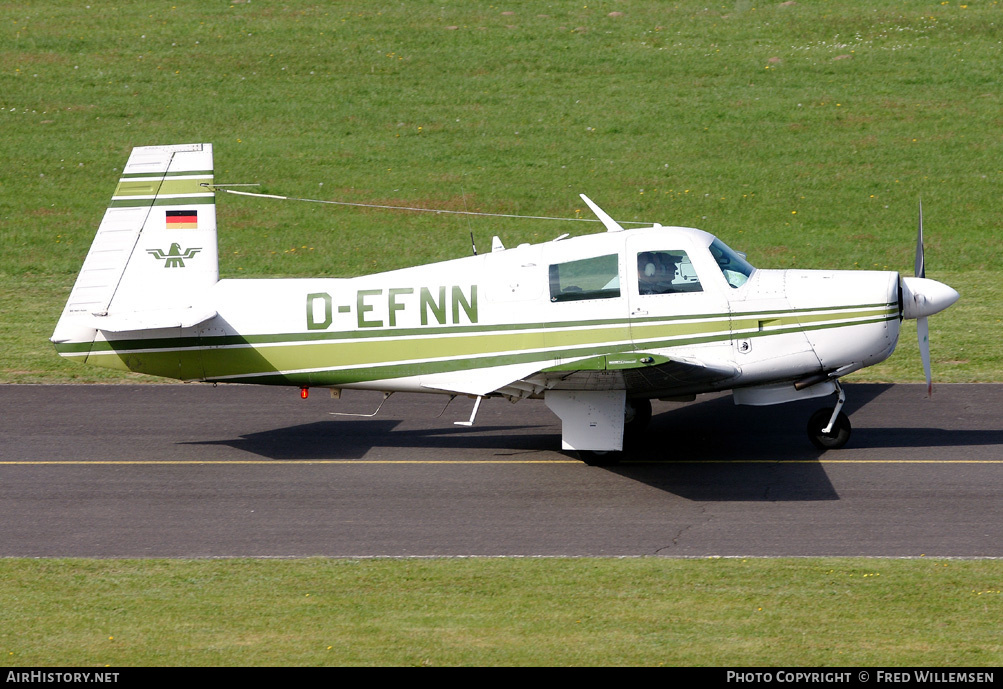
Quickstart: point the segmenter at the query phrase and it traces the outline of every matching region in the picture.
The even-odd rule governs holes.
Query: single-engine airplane
[[[714,236],[696,229],[660,226],[626,229],[582,194],[607,232],[506,249],[496,236],[490,253],[353,278],[273,279],[219,279],[211,144],[137,147],[133,150],[51,339],[60,355],[95,365],[191,381],[297,386],[305,397],[309,387],[438,393],[476,397],[471,424],[482,397],[541,398],[562,422],[562,449],[577,451],[587,463],[616,462],[627,431],[643,428],[651,416],[651,399],[686,400],[703,393],[732,389],[735,404],[766,405],[837,394],[836,405],[816,411],[808,423],[809,439],[821,450],[843,447],[851,434],[840,377],[888,358],[896,346],[901,319],[918,319],[923,365],[930,382],[927,318],[958,300],[956,290],[924,277],[921,212],[915,278],[884,271],[773,270],[757,268]]]

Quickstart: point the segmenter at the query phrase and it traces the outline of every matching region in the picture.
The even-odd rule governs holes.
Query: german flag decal
[[[168,210],[166,213],[166,225],[167,229],[197,229],[197,210]]]

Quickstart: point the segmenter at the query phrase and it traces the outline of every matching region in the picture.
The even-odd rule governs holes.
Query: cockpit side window
[[[549,265],[550,296],[552,302],[615,298],[620,296],[619,261],[617,253]]]
[[[747,262],[743,256],[733,250],[718,239],[714,239],[709,248],[712,254],[729,285],[733,288],[741,287],[748,279],[754,270],[753,266]]]
[[[702,291],[702,286],[686,252],[681,250],[671,251],[646,251],[637,253],[638,277],[638,290],[641,295],[662,294]]]

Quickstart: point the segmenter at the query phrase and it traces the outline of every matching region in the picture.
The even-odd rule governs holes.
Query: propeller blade
[[[928,317],[952,305],[959,297],[957,291],[942,283],[925,278],[925,261],[924,250],[922,201],[920,198],[918,229],[915,263],[915,277],[911,278],[904,277],[900,278],[900,292],[901,314],[903,318],[916,318],[918,341],[927,387],[928,396],[932,398],[932,381]]]
[[[918,342],[926,380],[928,388],[928,396],[932,397],[932,382],[931,365],[929,343],[929,330],[927,317],[920,317],[917,321]]]

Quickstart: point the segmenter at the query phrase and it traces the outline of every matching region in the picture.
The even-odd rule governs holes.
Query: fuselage
[[[656,226],[517,247],[454,260],[353,278],[273,279],[223,279],[201,293],[199,308],[217,315],[195,326],[115,333],[93,332],[82,341],[57,345],[65,356],[85,357],[88,363],[187,380],[421,391],[455,391],[458,376],[484,376],[485,385],[469,387],[470,393],[493,392],[490,381],[515,380],[543,370],[611,370],[647,355],[733,370],[733,375],[693,385],[685,393],[804,380],[838,371],[839,375],[883,360],[894,350],[899,330],[899,276],[895,272],[778,270],[755,269],[708,233],[693,229]],[[656,396],[681,392],[626,379],[627,396]],[[547,386],[561,388],[553,376]]]

